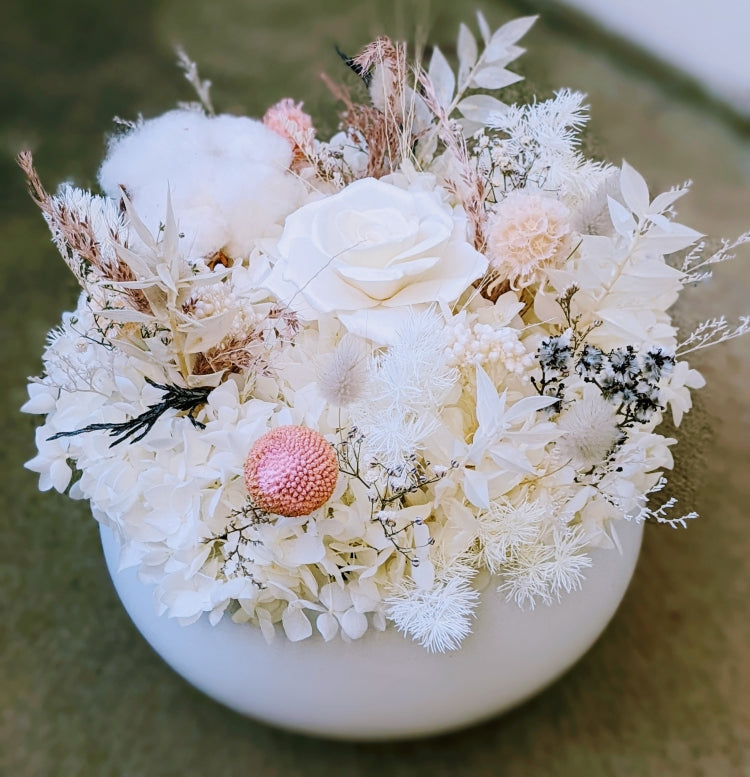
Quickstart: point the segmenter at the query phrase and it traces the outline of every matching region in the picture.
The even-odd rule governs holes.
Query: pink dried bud
[[[260,437],[251,448],[244,465],[245,482],[249,493],[260,509],[279,515],[293,517],[307,515],[323,505],[332,495],[338,478],[338,460],[333,446],[318,432],[304,426],[279,426]]]
[[[285,98],[269,108],[263,116],[263,122],[265,126],[289,142],[293,149],[295,159],[304,154],[300,144],[308,143],[307,139],[313,127],[312,117],[302,110],[303,102],[295,103],[291,98]]]

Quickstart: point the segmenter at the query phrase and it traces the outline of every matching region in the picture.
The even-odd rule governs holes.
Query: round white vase
[[[294,644],[279,633],[270,646],[257,628],[225,619],[212,627],[205,616],[187,627],[155,614],[151,587],[140,583],[133,569],[118,571],[119,548],[114,534],[102,527],[101,536],[108,569],[123,605],[145,639],[172,668],[208,696],[241,713],[291,730],[333,738],[366,740],[407,738],[446,732],[498,714],[532,696],[561,675],[589,649],[614,614],[632,577],[640,548],[643,526],[624,522],[617,527],[623,550],[595,550],[582,590],[566,595],[560,603],[524,612],[489,585],[484,589],[472,632],[458,651],[433,655],[391,627],[384,632],[369,630],[361,640],[347,643],[339,638],[327,643],[318,635]]]

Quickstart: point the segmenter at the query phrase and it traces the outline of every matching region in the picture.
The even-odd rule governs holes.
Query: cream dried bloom
[[[557,448],[561,455],[572,462],[578,469],[587,470],[602,463],[613,449],[621,434],[615,409],[613,405],[602,397],[597,389],[587,386],[582,398],[575,401],[562,412],[557,422],[557,428],[563,432],[563,436],[557,442]]]
[[[514,288],[523,288],[543,279],[545,268],[561,264],[571,231],[569,210],[564,204],[555,199],[537,194],[528,194],[515,191],[496,206],[488,221],[487,243],[486,248],[491,267],[502,280],[508,279]]]
[[[321,359],[318,369],[317,387],[322,397],[328,402],[337,407],[345,407],[360,399],[364,393],[368,378],[368,363],[367,354],[361,340],[347,332],[339,342],[333,351]]]

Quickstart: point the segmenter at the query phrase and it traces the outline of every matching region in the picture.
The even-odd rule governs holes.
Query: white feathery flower
[[[415,411],[424,408],[431,408],[441,403],[458,378],[458,372],[449,366],[447,353],[448,333],[445,327],[445,321],[433,310],[429,309],[421,313],[413,313],[397,333],[397,339],[381,360],[377,372],[380,394],[393,405],[406,406]]]
[[[498,591],[506,594],[506,599],[515,601],[516,605],[523,609],[534,609],[538,600],[551,605],[552,599],[550,594],[549,575],[550,564],[553,557],[553,548],[541,542],[520,547],[510,563],[503,570],[503,583],[498,587]]]
[[[583,551],[587,545],[587,539],[584,531],[579,527],[575,527],[555,532],[554,541],[554,557],[550,565],[551,592],[559,601],[563,591],[569,593],[580,589],[585,578],[583,570],[592,566],[592,559]]]
[[[430,414],[418,415],[402,412],[384,411],[374,405],[369,413],[359,415],[359,427],[365,435],[363,449],[370,460],[376,461],[388,469],[397,470],[409,455],[423,447],[424,440],[438,428],[439,424],[438,420]]]
[[[432,309],[410,316],[405,326],[400,329],[395,343],[371,366],[367,397],[352,408],[352,422],[364,434],[366,454],[388,468],[396,468],[409,456],[423,449],[425,439],[437,429],[440,423],[439,414],[448,394],[458,379],[458,371],[448,366],[447,333],[442,319]]]
[[[401,632],[409,636],[431,652],[444,652],[457,649],[461,643],[471,632],[470,624],[480,595],[465,578],[453,577],[446,581],[437,582],[431,589],[427,590],[404,584],[397,589],[395,594],[386,600],[387,615]]]
[[[621,437],[617,416],[614,406],[602,397],[601,393],[594,386],[585,386],[583,397],[574,401],[564,409],[557,421],[557,427],[564,433],[557,442],[557,450],[566,460],[570,460],[577,469],[586,471],[602,463]]]
[[[361,340],[350,333],[346,333],[336,346],[334,350],[320,361],[318,368],[318,389],[322,397],[331,404],[338,407],[346,407],[361,398],[368,381],[369,373],[367,356]]]
[[[508,136],[503,142],[503,155],[508,162],[526,171],[527,188],[535,187],[541,190],[558,192],[564,196],[572,195],[577,198],[586,193],[595,191],[610,168],[606,165],[586,160],[580,152],[580,131],[588,121],[587,107],[583,105],[584,94],[564,89],[556,93],[554,98],[522,106],[511,105],[507,110],[495,112],[489,126],[502,131]]]
[[[509,499],[502,498],[491,502],[488,510],[482,511],[477,515],[478,535],[482,550],[481,557],[493,574],[500,572],[502,566],[508,562],[509,556],[516,552],[520,546],[535,542],[539,537],[543,521],[550,509],[549,505],[539,500],[531,501],[526,499],[516,506]]]
[[[504,582],[498,587],[498,591],[506,593],[507,599],[514,600],[519,607],[533,610],[538,600],[547,605],[560,600],[563,592],[568,593],[580,589],[584,578],[582,570],[591,566],[591,559],[583,551],[586,544],[584,534],[579,528],[556,531],[550,543],[539,542],[532,544],[520,546],[512,560],[503,570]]]

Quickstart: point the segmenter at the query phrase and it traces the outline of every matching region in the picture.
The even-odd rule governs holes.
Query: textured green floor
[[[45,332],[74,301],[75,286],[51,245],[11,160],[21,145],[31,144],[48,185],[66,178],[91,185],[112,116],[154,115],[191,95],[172,64],[172,43],[181,41],[215,83],[214,98],[220,109],[257,114],[281,95],[304,99],[319,119],[329,102],[316,74],[339,69],[333,43],[352,51],[380,30],[412,37],[414,10],[409,3],[281,0],[134,0],[116,6],[85,0],[35,7],[33,3],[5,0],[0,27],[0,272],[2,380],[0,467],[0,774],[4,777],[157,777],[203,775],[419,775],[463,777],[485,775],[747,777],[750,773],[750,398],[750,338],[729,344],[695,360],[710,382],[701,399],[709,421],[692,419],[692,436],[714,432],[700,459],[688,445],[679,450],[681,476],[703,517],[686,532],[648,531],[636,578],[614,623],[581,663],[546,693],[505,717],[439,740],[390,745],[329,744],[283,733],[241,718],[206,699],[166,668],[130,625],[111,588],[98,547],[96,527],[84,507],[55,494],[38,494],[35,477],[20,467],[33,453],[33,420],[16,412],[25,397],[24,376],[36,373]],[[750,135],[649,82],[647,75],[589,43],[583,45],[541,22],[524,41],[530,50],[520,65],[545,94],[564,85],[588,91],[593,111],[592,142],[601,155],[618,162],[624,157],[648,176],[653,192],[692,177],[696,189],[680,208],[685,221],[713,235],[733,235],[750,226]],[[691,321],[724,311],[733,316],[750,311],[750,251],[739,262],[720,268],[709,293],[690,293],[679,315]],[[433,0],[429,14],[431,38],[449,52],[458,21],[473,14],[474,0]],[[494,25],[517,13],[511,5],[485,2],[484,9]]]

